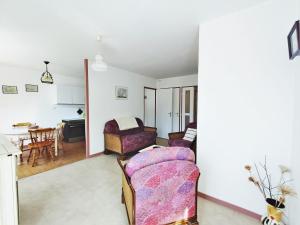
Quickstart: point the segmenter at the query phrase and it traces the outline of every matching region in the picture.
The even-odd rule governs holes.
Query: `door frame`
[[[189,123],[194,122],[195,122],[195,87],[182,87],[182,93],[181,97],[182,101],[181,114],[182,119],[181,123],[182,127],[182,131],[185,130],[186,127]],[[190,99],[191,97],[190,102],[189,113],[186,113],[185,110],[186,107],[185,92],[184,90],[186,90],[190,91]],[[184,123],[186,122],[186,116],[189,116],[189,122],[188,124]]]
[[[146,106],[146,101],[145,103],[146,97],[145,99],[146,95],[145,97],[146,92],[146,89],[150,90],[154,90],[155,92],[155,122],[154,124],[156,128],[157,120],[156,122],[157,118],[157,89],[155,88],[144,86],[144,93],[143,97],[144,101],[144,122],[145,122]]]

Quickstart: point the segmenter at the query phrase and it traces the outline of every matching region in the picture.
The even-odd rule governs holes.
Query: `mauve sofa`
[[[118,159],[118,162],[122,169],[122,201],[125,205],[127,212],[130,225],[187,224],[198,224],[197,217],[197,185],[200,173],[198,168],[195,164],[195,155],[189,148],[179,147],[163,147],[140,153],[131,158],[127,163]]]
[[[118,124],[115,120],[111,120],[106,123],[104,129],[105,150],[104,153],[109,154],[112,152],[117,153],[121,155],[125,158],[127,154],[128,155],[133,154],[140,150],[144,148],[155,144],[157,135],[156,128],[152,127],[145,127],[141,119],[135,118],[139,126],[140,127],[127,130],[119,130]]]

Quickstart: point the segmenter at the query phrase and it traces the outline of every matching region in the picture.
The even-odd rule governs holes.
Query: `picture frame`
[[[289,59],[292,60],[297,56],[300,55],[300,20],[296,21],[291,30],[288,36],[288,41],[289,55]]]
[[[26,92],[38,92],[38,85],[29,84],[25,84],[25,88]]]
[[[121,100],[127,100],[128,98],[128,87],[120,86],[115,86],[115,95],[116,99]]]
[[[17,86],[2,85],[2,93],[5,94],[18,94],[18,90]]]

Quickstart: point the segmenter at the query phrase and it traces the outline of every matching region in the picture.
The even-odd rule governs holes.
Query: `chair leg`
[[[23,154],[24,143],[24,140],[21,140],[21,142],[20,149]],[[24,155],[20,154],[20,161],[22,164],[23,160],[23,156]]]
[[[50,146],[48,147],[46,147],[48,152],[49,152],[50,155],[53,161],[54,161],[54,156],[52,150],[51,151],[52,147]]]
[[[33,160],[32,167],[34,167],[36,162],[37,156],[36,157],[36,152],[37,150],[40,151],[37,149],[34,149],[33,152]]]
[[[29,163],[32,153],[32,149],[30,149],[29,155],[27,161],[27,163]]]
[[[125,202],[124,194],[123,189],[122,187],[121,201],[122,204],[126,203]]]
[[[20,154],[20,160],[21,164],[23,161],[23,156],[24,155]]]

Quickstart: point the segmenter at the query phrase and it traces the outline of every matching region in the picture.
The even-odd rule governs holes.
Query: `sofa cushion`
[[[191,217],[195,216],[196,209],[195,206],[196,190],[197,180],[199,176],[199,170],[193,161],[173,160],[159,163],[148,166],[135,172],[131,178],[131,182],[136,194],[136,224],[140,225],[157,224],[168,224],[172,222],[182,220],[184,216]]]
[[[132,134],[122,135],[121,138],[123,153],[127,153],[141,149],[144,147],[154,144],[155,144],[156,140],[156,133],[154,132],[150,132],[140,131]]]
[[[115,118],[116,123],[117,122],[119,129],[119,130],[124,131],[122,130],[127,130],[132,129],[140,127],[139,126],[135,118],[133,117],[122,117],[118,118]]]
[[[186,131],[185,136],[184,134],[183,140],[186,140],[192,142],[195,140],[197,133],[197,129],[192,128],[188,128]]]
[[[189,123],[185,129],[184,132],[185,133],[189,127],[190,128],[197,129],[197,122],[191,122],[193,123]]]
[[[172,140],[173,139],[169,140],[169,146],[173,146],[174,147],[176,146],[181,147],[185,147],[190,148],[192,144],[192,142],[182,139],[174,139]]]
[[[195,161],[195,157],[194,153],[191,149],[182,147],[164,147],[160,148],[157,148],[147,151],[138,154],[131,158],[127,164],[126,163],[126,168],[125,168],[127,175],[131,177],[135,172],[145,167],[156,164],[162,162],[170,161],[175,160],[181,160],[194,162]]]

